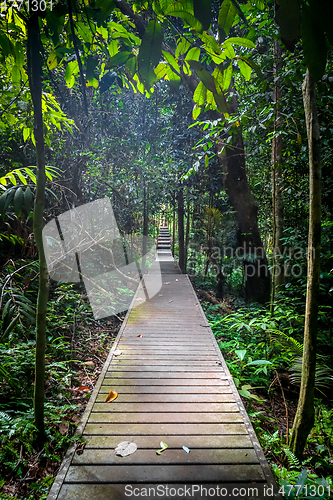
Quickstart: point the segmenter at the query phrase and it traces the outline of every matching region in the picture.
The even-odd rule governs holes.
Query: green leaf
[[[96,67],[98,63],[98,59],[90,55],[89,55],[87,59],[86,72],[86,77],[87,83],[92,83],[95,77],[94,74]]]
[[[267,360],[254,360],[256,361],[252,361],[248,363],[247,362],[247,366],[254,365],[270,365],[273,363]]]
[[[241,73],[244,77],[246,81],[250,80],[251,76],[251,68],[247,63],[240,59],[238,59],[237,62]]]
[[[135,57],[130,57],[127,61],[125,67],[125,71],[128,78],[133,78],[133,77],[137,70],[137,57],[133,56]]]
[[[106,66],[107,68],[116,67],[121,65],[125,63],[129,58],[129,57],[133,55],[131,52],[127,51],[122,51],[111,57]]]
[[[243,361],[247,351],[246,349],[244,350],[235,350],[235,353],[241,361]]]
[[[205,31],[208,30],[211,22],[211,0],[193,0],[193,6],[194,16],[199,20],[202,25],[202,29]]]
[[[239,58],[246,62],[256,73],[259,78],[263,81],[264,80],[264,76],[258,64],[257,64],[249,57],[248,57],[243,56]]]
[[[172,67],[175,70],[179,73],[180,73],[180,68],[178,63],[174,57],[174,56],[169,53],[165,51],[162,51],[162,53],[167,61]]]
[[[160,60],[161,55],[162,33],[162,27],[155,19],[154,21],[150,21],[146,28],[139,51],[138,58],[138,68],[141,80],[148,91],[155,82],[156,76],[154,70]]]
[[[314,20],[316,19],[311,10],[307,5],[304,5],[302,11],[302,36],[304,60],[313,78],[316,82],[320,80],[325,71],[327,54],[327,48],[325,35],[322,26]]]
[[[207,89],[204,85],[202,81],[200,81],[197,86],[194,93],[193,98],[194,102],[199,106],[203,106],[205,102],[207,93]]]
[[[206,69],[202,63],[195,61],[189,60],[188,62],[192,68],[196,73],[207,89],[213,93],[216,104],[221,113],[227,113],[227,107],[226,103],[225,98],[220,88],[217,89],[214,78]]]
[[[31,133],[31,129],[27,127],[24,127],[23,132],[23,140],[25,141],[30,137]]]
[[[14,197],[14,210],[17,217],[19,217],[21,216],[24,200],[24,195],[23,191],[21,187],[19,187],[16,191]]]
[[[196,47],[192,47],[187,53],[185,59],[186,61],[190,59],[191,60],[193,60],[198,61],[200,57],[200,48]]]
[[[296,42],[300,36],[301,14],[300,5],[298,0],[278,0],[277,5],[275,16],[275,20],[280,28],[280,36],[285,39],[289,41],[295,40]]]
[[[237,14],[237,10],[232,0],[223,0],[219,13],[218,18],[218,24],[219,38],[220,42],[224,41],[229,34],[230,29],[232,26],[234,21]]]
[[[182,18],[187,24],[197,31],[202,32],[202,25],[200,21],[195,17],[193,8],[193,4],[191,0],[183,0],[181,1],[177,1],[170,4],[164,11],[164,14]]]
[[[12,79],[13,84],[19,84],[21,80],[21,75],[18,67],[15,63],[15,65],[13,65],[11,73]]]
[[[28,215],[31,213],[31,208],[33,199],[33,195],[31,190],[29,186],[28,186],[25,191],[24,194],[24,204],[26,211]]]
[[[160,443],[161,449],[156,451],[156,454],[160,455],[162,452],[168,448],[168,445],[162,441]]]
[[[47,65],[49,70],[51,70],[58,66],[58,62],[57,55],[54,49],[50,54],[47,60]]]
[[[195,104],[193,109],[192,112],[193,119],[196,120],[200,114],[202,109],[198,104]],[[201,81],[200,83],[202,83]]]
[[[246,38],[240,37],[232,37],[225,40],[222,45],[229,44],[239,45],[245,47],[251,48],[255,48],[256,46],[252,41]]]

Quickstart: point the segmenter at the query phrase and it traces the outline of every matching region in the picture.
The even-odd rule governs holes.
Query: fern
[[[291,468],[298,469],[302,466],[301,465],[298,459],[295,455],[289,448],[285,447],[284,450],[286,456],[289,464]]]

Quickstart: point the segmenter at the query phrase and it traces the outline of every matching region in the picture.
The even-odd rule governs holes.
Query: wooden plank
[[[184,393],[178,394],[171,394],[163,392],[158,394],[150,393],[129,394],[119,393],[117,398],[113,403],[118,405],[124,403],[167,403],[181,403],[185,404],[194,402],[199,404],[222,403],[235,404],[234,396],[230,393],[227,394],[219,392],[215,394],[208,394],[206,393],[198,394],[197,390],[195,394]],[[97,396],[97,403],[104,403],[106,395],[101,393]]]
[[[181,434],[192,435],[203,435],[207,434],[211,435],[218,434],[216,435],[244,434],[248,433],[243,423],[230,423],[224,424],[216,423],[212,424],[204,423],[205,424],[193,423],[186,424],[180,423],[170,423],[162,424],[148,423],[150,424],[140,423],[127,424],[119,423],[113,424],[87,423],[84,434],[101,435],[149,435],[164,434],[164,436]]]
[[[254,449],[222,449],[191,449],[190,453],[186,453],[182,448],[180,443],[179,449],[169,449],[159,456],[154,449],[147,450],[139,448],[134,454],[126,457],[121,457],[116,455],[114,449],[104,450],[98,450],[94,449],[84,450],[83,454],[76,455],[71,463],[75,464],[121,465],[132,464],[144,465],[149,464],[181,464],[217,464],[221,465],[228,464],[258,464],[259,462]]]
[[[152,423],[156,424],[161,423],[175,423],[179,424],[188,423],[196,423],[200,424],[211,423],[242,423],[243,421],[242,417],[239,413],[229,412],[218,413],[210,412],[205,413],[195,412],[156,412],[131,412],[127,413],[111,412],[102,413],[100,412],[93,412],[89,418],[88,423],[108,423],[112,424],[117,422],[125,424],[126,423]]]
[[[124,465],[104,466],[88,465],[84,466],[76,465],[71,466],[66,476],[65,482],[91,483],[102,482],[109,482],[112,477],[115,481],[127,483],[129,482],[140,483],[151,482],[162,483],[171,481],[180,482],[189,482],[214,481],[218,482],[229,481],[235,481],[235,477],[239,481],[264,481],[265,479],[260,465],[254,465],[250,464],[242,465],[209,465],[209,467],[203,467],[199,465],[171,465],[147,465],[143,467],[138,467],[134,465]]]
[[[207,394],[232,394],[232,391],[230,387],[226,385],[207,385],[200,387],[196,384],[192,386],[171,385],[167,386],[163,385],[149,385],[120,385],[115,383],[111,385],[102,385],[100,391],[100,395],[107,394],[112,390],[117,391],[119,395],[122,394],[134,394],[138,395],[153,394],[193,394],[197,395],[198,391]]]
[[[201,449],[212,448],[226,449],[230,448],[237,449],[243,449],[252,448],[251,440],[247,434],[221,435],[174,435],[168,435],[167,439],[163,433],[156,435],[110,435],[106,436],[94,435],[85,435],[84,438],[86,443],[85,450],[91,448],[107,449],[114,448],[122,441],[134,441],[139,448],[151,449],[155,450],[159,449],[160,441],[166,439],[169,449],[179,449],[179,447],[185,445],[192,449],[197,448]]]
[[[111,403],[99,402],[94,405],[91,412],[150,412],[196,412],[204,413],[219,412],[235,412],[239,413],[238,405],[234,402],[229,403],[225,402],[220,403],[216,402],[207,403],[197,402],[165,402],[165,400],[162,402],[129,402],[127,403],[119,402],[117,397],[117,399]]]
[[[156,385],[167,386],[171,385],[188,386],[205,386],[220,385],[218,386],[228,385],[228,382],[219,378],[187,378],[184,376],[175,378],[170,376],[170,378],[158,378],[160,377],[150,378],[141,376],[139,377],[134,375],[131,377],[125,377],[123,373],[124,378],[120,377],[113,376],[109,378],[105,377],[103,385],[138,385],[136,386],[145,385]]]
[[[124,484],[115,483],[99,484],[94,483],[90,484],[64,484],[59,496],[57,500],[123,500],[127,498],[134,498],[140,500],[163,498],[163,500],[177,500],[184,497],[193,500],[203,500],[207,498],[243,498],[247,500],[265,500],[272,497],[270,487],[272,486],[264,482],[226,483],[219,482],[217,483],[204,483],[200,484],[168,483],[164,482],[158,485],[151,483],[144,483],[138,484],[131,482]],[[275,484],[275,491],[278,491]]]
[[[122,379],[122,378],[140,380],[148,379],[155,380],[161,379],[166,381],[171,379],[175,379],[188,382],[186,381],[189,379],[193,381],[193,377],[198,380],[203,379],[203,380],[218,381],[223,377],[223,373],[214,371],[194,372],[195,373],[188,372],[180,373],[171,371],[167,373],[155,371],[144,371],[139,373],[135,371],[127,371],[113,370],[111,365],[111,370],[107,372],[105,380],[107,381],[107,378]],[[169,377],[166,379],[165,377]]]

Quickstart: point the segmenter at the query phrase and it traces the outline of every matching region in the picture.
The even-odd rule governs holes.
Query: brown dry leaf
[[[115,400],[117,398],[118,394],[116,391],[113,391],[111,390],[105,400],[105,402],[111,402]]]
[[[74,389],[74,392],[90,392],[90,388],[87,386],[81,386],[78,388]]]
[[[67,422],[62,422],[61,424],[60,422],[58,429],[59,427],[59,432],[63,435],[67,434],[69,426],[69,423]]]
[[[83,365],[88,366],[95,366],[95,363],[92,361],[86,361],[88,362],[84,362]]]
[[[140,335],[137,335],[137,337],[142,337],[142,334],[138,334]]]
[[[72,422],[76,425],[80,422],[81,418],[79,417],[81,416],[73,415],[71,419]]]

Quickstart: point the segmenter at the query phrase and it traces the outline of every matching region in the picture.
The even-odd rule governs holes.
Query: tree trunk
[[[175,206],[176,200],[175,202],[175,197],[174,195],[173,206],[173,223],[172,234],[172,253],[174,256],[175,248],[175,242],[176,224],[176,217]]]
[[[189,197],[187,197],[187,215],[186,222],[185,241],[185,274],[187,270],[188,246],[189,244],[190,220],[190,204]]]
[[[142,259],[142,272],[144,275],[146,268],[146,260],[147,248],[148,226],[148,210],[147,191],[146,182],[144,178],[143,183],[143,238]]]
[[[183,275],[185,272],[185,263],[184,240],[184,203],[183,188],[181,187],[178,193],[178,236],[179,250],[178,248],[179,254],[179,266]]]
[[[238,227],[238,240],[241,248],[237,255],[243,255],[244,267],[246,300],[249,302],[255,302],[264,303],[269,301],[270,291],[270,279],[268,269],[268,264],[263,245],[259,231],[257,214],[258,210],[257,204],[251,192],[246,173],[245,157],[244,146],[241,127],[239,126],[233,136],[231,146],[225,146],[223,137],[219,137],[218,142],[219,154],[219,158],[224,178],[224,187],[231,203],[236,212]],[[229,105],[229,112],[232,114],[237,114],[238,110],[237,98],[233,89],[234,94]]]
[[[275,81],[274,92],[274,135],[272,143],[272,192],[273,242],[273,258],[271,298],[271,314],[274,314],[275,291],[279,291],[284,283],[285,279],[283,264],[283,245],[282,241],[284,226],[284,215],[282,193],[283,170],[282,165],[282,156],[283,148],[281,130],[281,112],[279,107],[281,100],[281,90],[279,84],[279,76],[281,69],[282,48],[278,39],[274,43],[274,70],[273,72]]]
[[[28,33],[27,56],[28,64],[29,86],[34,108],[34,134],[36,142],[37,174],[37,178],[36,193],[34,205],[33,225],[34,237],[37,245],[39,257],[39,286],[37,302],[36,321],[36,347],[35,370],[34,403],[34,422],[38,431],[37,446],[41,447],[44,441],[45,436],[44,427],[44,390],[45,368],[46,322],[46,314],[49,291],[49,278],[42,240],[43,220],[43,215],[45,199],[45,186],[46,182],[43,128],[42,103],[42,85],[41,74],[42,72],[40,54],[40,37],[38,19],[38,13],[33,13],[28,22]]]
[[[308,249],[308,270],[306,304],[304,338],[303,360],[300,392],[297,410],[293,426],[290,447],[294,454],[301,460],[308,435],[314,423],[314,390],[316,359],[316,348],[318,324],[318,303],[320,276],[321,210],[321,168],[320,149],[319,126],[316,105],[316,98],[315,83],[308,69],[302,88],[307,131],[309,154],[309,226]]]

